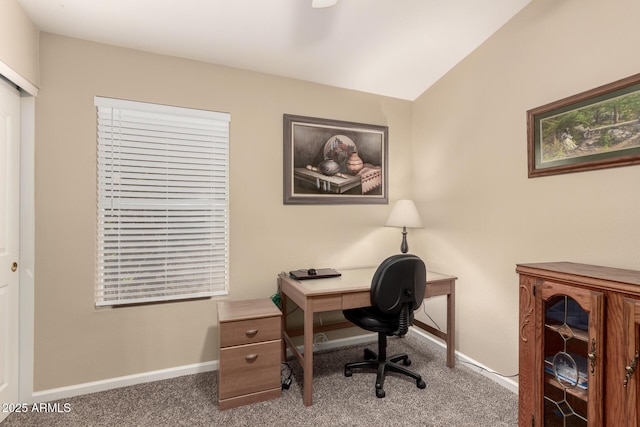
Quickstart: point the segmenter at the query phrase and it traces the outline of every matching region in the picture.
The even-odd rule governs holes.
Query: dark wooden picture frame
[[[528,177],[534,177],[630,165],[640,164],[640,73],[627,78],[527,111],[528,157]]]
[[[342,121],[285,114],[283,118],[284,154],[284,167],[283,200],[284,204],[388,204],[388,127]]]

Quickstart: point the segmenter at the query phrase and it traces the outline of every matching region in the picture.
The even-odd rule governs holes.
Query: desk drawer
[[[338,310],[342,309],[342,299],[340,295],[335,296],[326,296],[314,297],[309,300],[310,309],[315,312],[319,312],[328,311]]]
[[[280,366],[281,340],[220,349],[219,366],[219,400],[280,387]]]
[[[344,294],[342,298],[342,309],[347,309],[365,307],[372,306],[371,301],[370,290],[365,292],[361,292]]]
[[[427,284],[425,294],[425,298],[428,298],[443,295],[450,295],[452,291],[452,281],[435,281]]]
[[[220,329],[220,347],[228,347],[238,345],[249,344],[266,341],[277,340],[281,339],[281,317],[273,317],[227,322]]]

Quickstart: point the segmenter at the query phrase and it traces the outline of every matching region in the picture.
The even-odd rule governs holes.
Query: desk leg
[[[451,285],[451,290],[447,297],[447,333],[446,337],[447,353],[447,359],[446,363],[448,367],[453,368],[455,364],[455,281]]]
[[[277,288],[280,292],[280,302],[282,311],[281,320],[281,332],[283,335],[281,338],[281,361],[286,362],[287,360],[287,354],[286,352],[287,348],[287,344],[285,338],[284,340],[284,335],[287,331],[287,315],[286,317],[287,310],[286,295],[283,294],[281,290],[281,281],[278,277],[278,286]]]
[[[304,346],[303,381],[303,401],[305,406],[312,406],[312,389],[313,367],[313,335],[314,331],[313,324],[313,310],[306,304],[304,311]]]

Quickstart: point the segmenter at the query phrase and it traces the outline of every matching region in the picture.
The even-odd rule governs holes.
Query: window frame
[[[96,96],[94,100],[97,127],[96,178],[97,205],[95,307],[174,301],[223,295],[228,295],[229,281],[229,140],[230,114],[203,110]]]

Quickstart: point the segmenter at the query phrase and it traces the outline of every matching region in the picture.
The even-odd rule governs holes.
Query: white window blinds
[[[106,98],[96,96],[97,120],[97,231],[96,306],[104,306],[184,299],[226,294],[228,289],[228,176],[229,114]]]

